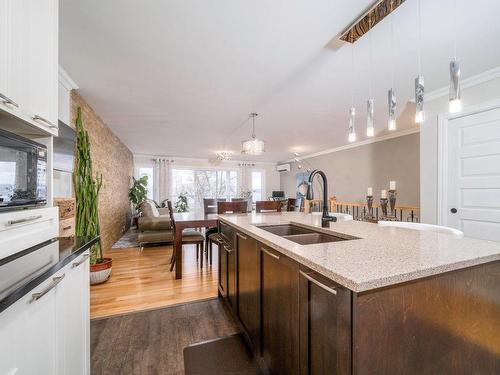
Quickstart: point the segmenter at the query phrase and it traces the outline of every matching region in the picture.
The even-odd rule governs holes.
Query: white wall
[[[261,163],[253,162],[247,162],[234,160],[221,162],[217,162],[208,159],[192,158],[184,158],[168,156],[152,155],[134,155],[134,174],[137,178],[139,167],[153,166],[152,158],[166,158],[175,161],[171,164],[173,168],[179,167],[202,168],[232,168],[240,171],[240,177],[244,179],[239,181],[240,188],[245,189],[251,187],[251,170],[259,170],[264,172],[264,179],[266,198],[270,196],[273,190],[280,190],[280,178],[279,174],[276,170],[276,164],[265,162]],[[254,164],[254,166],[243,167],[247,170],[242,174],[242,168],[239,164],[243,163],[249,164]]]
[[[427,101],[425,105],[426,115],[426,119],[425,123],[421,125],[420,138],[420,188],[421,218],[422,222],[429,223],[437,223],[437,194],[438,188],[437,184],[438,166],[438,118],[439,114],[448,112],[448,95],[447,94],[431,101]],[[500,99],[500,77],[497,71],[494,79],[476,84],[462,90],[462,105],[465,110],[469,106],[488,102],[496,99]]]

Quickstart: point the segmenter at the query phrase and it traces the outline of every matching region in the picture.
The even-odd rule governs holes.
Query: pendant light
[[[424,87],[424,78],[422,74],[421,63],[421,7],[421,0],[418,0],[418,75],[415,79],[415,99],[416,109],[415,118],[415,122],[420,124],[425,121],[424,104],[424,94],[425,90]]]
[[[389,116],[388,123],[388,130],[391,131],[396,130],[397,127],[395,113],[397,103],[396,100],[396,96],[394,90],[394,71],[395,67],[394,38],[393,17],[391,17],[390,20],[391,45],[391,58],[392,62],[391,75],[391,87],[388,91],[388,112]],[[391,0],[390,6],[391,14],[393,10],[393,4],[394,0]]]
[[[372,53],[372,40],[371,23],[372,25],[371,18],[371,13],[369,19],[369,60],[370,67],[369,72],[370,75],[369,80],[369,98],[367,101],[367,120],[366,137],[374,137],[374,119],[373,121],[374,113],[374,100],[372,96],[372,84],[373,74],[372,70],[373,66]]]
[[[255,119],[258,114],[256,113],[250,113],[250,117],[252,120],[252,134],[251,139],[242,142],[242,149],[241,153],[249,155],[260,155],[265,152],[265,142],[256,138],[255,129]]]
[[[457,22],[457,2],[458,1],[454,0],[454,36],[453,34],[454,42],[454,56],[451,60],[449,66],[450,77],[449,98],[449,113],[455,113],[461,111],[462,107],[461,102],[460,77],[461,73],[460,64],[456,56],[457,56],[456,50],[457,48],[456,44]]]
[[[354,96],[354,90],[353,86],[354,78],[354,43],[351,42],[351,107],[349,111],[349,116],[348,137],[348,141],[351,142],[355,142],[356,140],[355,123],[355,119]]]
[[[231,160],[232,156],[232,152],[230,151],[218,151],[217,150],[216,155],[217,160],[222,161],[227,161]]]

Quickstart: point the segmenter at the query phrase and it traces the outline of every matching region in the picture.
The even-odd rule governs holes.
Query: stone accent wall
[[[131,177],[133,173],[133,156],[131,152],[109,128],[77,92],[73,91],[71,95],[71,126],[74,126],[77,108],[81,106],[84,125],[89,134],[94,172],[101,173],[103,177],[103,183],[99,198],[99,213],[101,236],[104,251],[109,250],[114,243],[119,239],[124,231],[128,229],[130,222],[131,208],[128,198],[128,191]]]

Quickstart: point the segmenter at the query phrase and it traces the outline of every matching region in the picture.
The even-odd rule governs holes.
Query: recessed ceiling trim
[[[378,23],[386,17],[402,4],[406,0],[378,0],[364,13],[342,32],[340,39],[350,43],[354,43]]]

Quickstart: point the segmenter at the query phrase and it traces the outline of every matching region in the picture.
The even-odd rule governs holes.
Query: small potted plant
[[[73,174],[73,182],[76,201],[76,223],[75,234],[82,237],[93,238],[100,234],[99,226],[98,207],[98,198],[102,183],[102,175],[94,175],[92,165],[88,132],[84,129],[82,117],[81,108],[77,108],[76,124],[75,170]],[[112,268],[112,258],[103,258],[101,243],[100,241],[91,247],[90,252],[90,284],[96,284],[108,281]]]
[[[246,190],[242,189],[240,193],[240,198],[242,198],[246,200],[247,202],[247,211],[250,212],[252,211],[252,198],[253,194],[251,190]]]
[[[181,192],[178,196],[177,200],[174,207],[177,213],[178,212],[188,212],[189,209],[187,196],[187,192]]]
[[[138,227],[137,222],[140,215],[139,208],[140,204],[145,201],[147,194],[147,190],[148,176],[143,176],[138,179],[132,177],[133,181],[132,186],[129,190],[128,196],[131,203],[133,207],[133,219],[135,227]]]

